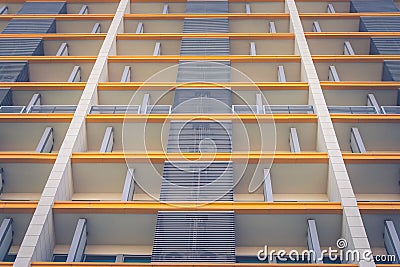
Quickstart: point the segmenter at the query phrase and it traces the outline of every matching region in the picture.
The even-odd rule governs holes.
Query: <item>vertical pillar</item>
[[[121,201],[131,201],[133,200],[134,188],[134,169],[130,168],[128,168],[126,175],[126,177],[123,190],[122,197]]]
[[[272,184],[271,180],[270,169],[268,168],[266,169],[264,169],[264,201],[267,202],[273,202],[273,197]]]
[[[101,153],[112,152],[114,140],[113,135],[113,127],[107,127],[104,135],[100,150]]]
[[[87,241],[87,231],[86,227],[87,223],[87,219],[82,218],[78,220],[76,228],[73,237],[70,248],[67,258],[66,262],[80,262],[83,260],[84,252],[86,247]]]
[[[54,142],[53,128],[51,127],[47,127],[44,132],[36,148],[36,152],[39,153],[51,153],[53,148]]]

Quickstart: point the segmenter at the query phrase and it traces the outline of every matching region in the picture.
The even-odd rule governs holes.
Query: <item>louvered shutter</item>
[[[398,12],[399,10],[393,0],[351,0],[350,3],[350,12],[354,13],[367,12]]]
[[[375,17],[360,17],[359,31],[362,32],[395,32],[400,31],[400,16],[396,17],[381,17],[377,16]]]
[[[43,40],[38,38],[38,39],[5,38],[0,40],[0,56],[44,56]]]
[[[28,82],[29,80],[28,63],[24,62],[0,62],[0,82]]]
[[[38,33],[36,34],[45,33],[56,33],[56,20],[54,19],[11,19],[7,26],[5,28],[2,32],[4,34],[20,34],[31,33],[33,34]]]
[[[21,9],[19,10],[18,14],[66,14],[67,12],[67,7],[66,2],[25,2]]]

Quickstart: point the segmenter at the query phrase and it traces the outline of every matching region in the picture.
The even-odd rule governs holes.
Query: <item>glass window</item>
[[[53,262],[66,262],[67,258],[68,255],[66,254],[54,254],[53,257]]]
[[[151,256],[124,256],[124,262],[133,263],[150,263],[151,261]]]
[[[84,260],[82,261],[87,262],[115,262],[116,258],[116,256],[114,255],[85,255]]]
[[[268,263],[268,262],[267,258],[265,261],[260,261],[257,256],[236,256],[236,262],[239,263]]]
[[[15,254],[16,255],[12,254],[13,255],[7,254],[9,255],[6,255],[3,261],[4,262],[14,262],[16,258],[17,255]]]

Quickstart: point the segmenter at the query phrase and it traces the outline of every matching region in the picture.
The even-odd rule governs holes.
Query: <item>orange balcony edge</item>
[[[117,40],[155,40],[153,39],[162,40],[179,40],[183,38],[183,37],[188,38],[204,38],[205,35],[209,38],[219,38],[242,39],[246,40],[251,39],[268,39],[281,40],[285,39],[290,40],[294,40],[294,33],[217,33],[195,34],[171,33],[147,33],[139,34],[125,33],[121,33],[117,35]]]
[[[60,82],[39,83],[23,82],[25,83],[15,82],[17,83],[12,83],[11,87],[13,91],[29,91],[31,90],[38,91],[36,90],[45,91],[69,90],[80,91],[84,90],[86,83],[82,82],[76,83]]]
[[[303,13],[299,14],[300,18],[303,19],[332,19],[345,18],[343,19],[350,18],[348,19],[354,18],[358,19],[359,17],[364,16],[383,16],[388,17],[399,16],[399,12],[363,12],[365,13],[359,12],[361,13]]]
[[[88,114],[86,118],[86,122],[99,123],[112,123],[135,122],[160,123],[173,120],[230,120],[235,123],[236,122],[255,123],[259,122],[280,123],[289,123],[293,122],[302,123],[313,123],[317,122],[317,116],[313,114],[295,115],[297,114],[273,114],[275,115],[267,114],[258,115],[252,114],[209,114],[205,115],[201,114],[157,114],[141,115],[131,114],[127,115],[123,114]]]
[[[400,202],[358,202],[358,206],[361,213],[364,214],[400,214]]]
[[[104,83],[99,83],[98,88],[99,91],[104,90],[128,90],[130,91],[142,89],[147,90],[175,90],[175,88],[183,87],[187,87],[189,84],[191,88],[213,88],[217,87],[226,88],[233,88],[237,91],[244,90],[253,90],[257,89],[262,90],[308,90],[308,83],[304,82],[290,82],[282,83],[276,82],[254,83],[220,83],[216,84],[204,83],[184,83],[186,84],[169,82],[163,83],[157,83],[129,82],[125,83],[115,82],[102,82]]]
[[[29,151],[30,152],[0,152],[0,162],[5,163],[37,163],[54,164],[55,161],[57,157],[57,153],[37,153]]]
[[[347,153],[342,153],[343,158],[346,164],[393,164],[391,163],[398,164],[400,161],[400,153]]]
[[[27,61],[30,63],[77,63],[75,62],[84,63],[94,63],[98,57],[94,56],[43,56],[37,57],[39,56],[0,56],[0,61]]]
[[[177,63],[181,60],[199,60],[206,61],[225,60],[229,60],[232,62],[293,62],[300,63],[300,56],[292,55],[266,56],[204,56],[183,56],[173,55],[171,56],[109,56],[108,61],[110,63],[123,63],[130,62],[128,63],[137,62],[173,62]]]
[[[56,202],[53,207],[53,213],[83,213],[87,214],[91,213],[134,214],[140,213],[145,214],[154,214],[160,211],[233,211],[237,214],[342,214],[342,207],[339,202],[295,202],[291,203],[285,202],[276,202],[272,203],[262,202],[215,202],[206,204],[196,203],[172,203],[150,202],[75,202],[69,201],[67,202]]]
[[[13,113],[9,114],[0,114],[0,122],[4,123],[8,123],[13,122],[21,123],[28,122],[26,123],[46,122],[50,122],[69,123],[72,119],[74,114],[61,114],[51,113],[47,114],[25,113]]]
[[[104,39],[106,35],[105,33],[94,34],[80,33],[82,34],[76,33],[69,33],[61,34],[63,33],[59,33],[57,34],[2,34],[1,33],[0,38],[42,38],[45,40],[102,40]]]
[[[35,210],[37,206],[38,202],[36,201],[17,201],[19,202],[13,201],[0,201],[0,212],[3,213],[33,213]]]
[[[348,81],[342,82],[333,82],[321,81],[320,83],[323,90],[397,90],[400,86],[400,82],[380,82],[382,81],[374,82],[352,82]]]
[[[357,32],[353,31],[355,32],[305,32],[306,39],[307,38],[319,39],[336,38],[356,38],[365,37],[365,38],[373,36],[382,37],[387,37],[400,36],[400,32]]]
[[[114,16],[114,14],[85,14],[84,16],[77,14],[7,14],[0,16],[0,21],[9,20],[15,18],[21,19],[36,18],[53,18],[60,21],[73,20],[94,20],[99,21],[99,19],[102,20],[112,20]]]
[[[337,123],[399,123],[400,121],[400,115],[392,114],[385,114],[375,115],[371,114],[371,115],[367,114],[363,115],[363,114],[352,115],[348,114],[344,115],[345,114],[331,114],[331,116],[332,122]]]
[[[314,62],[318,63],[335,62],[345,63],[349,62],[350,63],[355,62],[359,63],[366,62],[377,63],[381,63],[385,60],[400,60],[400,56],[398,55],[368,55],[362,56],[356,55],[352,56],[344,55],[346,56],[340,55],[336,55],[334,56],[314,56],[312,57]]]
[[[152,151],[147,153],[139,152],[140,151],[126,153],[122,152],[104,153],[85,152],[81,153],[73,153],[71,160],[74,163],[124,163],[128,162],[153,163],[157,163],[162,164],[166,161],[178,161],[187,160],[191,161],[200,159],[204,161],[232,161],[238,163],[244,163],[255,164],[265,162],[284,163],[295,164],[299,163],[304,164],[324,164],[328,163],[328,154],[319,152],[311,153],[305,153],[307,152],[293,154],[293,153],[278,152],[273,154],[251,152],[247,153],[241,153],[237,152],[233,153],[202,154],[196,153],[185,153],[181,154],[177,153],[167,153]]]
[[[199,14],[175,13],[166,14],[154,13],[142,14],[125,14],[124,17],[125,20],[182,20],[185,18],[218,18],[241,19],[270,19],[268,18],[275,19],[289,19],[290,15],[287,13],[253,13],[249,14],[243,13],[228,13],[210,14],[212,13],[206,14],[207,13]]]
[[[111,3],[117,3],[120,1],[118,0],[85,0],[85,2],[91,3],[95,3],[99,2],[104,3],[110,2]],[[27,1],[25,0],[10,0],[6,2],[9,3],[23,3]],[[82,3],[82,1],[80,0],[65,0],[65,2],[70,3]],[[61,0],[45,0],[46,3],[47,2],[58,2]],[[30,0],[28,1],[35,2],[43,2],[44,0]]]

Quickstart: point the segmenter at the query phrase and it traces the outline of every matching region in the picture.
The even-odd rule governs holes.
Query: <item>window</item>
[[[124,262],[131,263],[150,263],[151,261],[151,256],[130,256],[126,255],[128,256],[124,256]]]
[[[14,262],[16,258],[17,255],[15,254],[16,255],[12,254],[13,255],[8,254],[8,256],[7,254],[3,260],[3,262]]]
[[[264,261],[260,261],[257,256],[237,256],[236,258],[236,262],[239,263],[268,263],[268,259],[267,259]]]
[[[83,262],[115,262],[116,260],[116,256],[114,255],[85,255]]]
[[[66,262],[67,258],[68,255],[66,254],[54,254],[53,257],[53,262]]]

